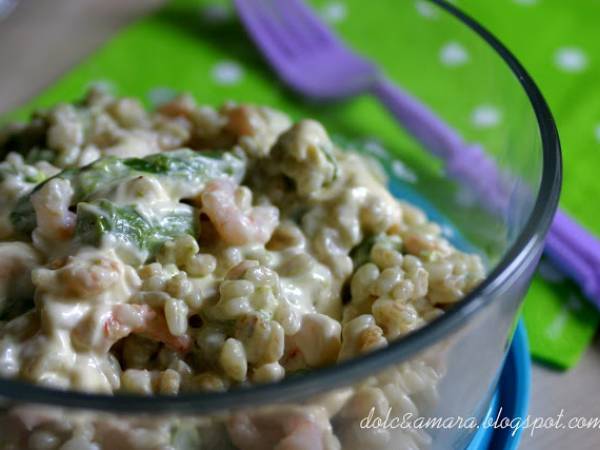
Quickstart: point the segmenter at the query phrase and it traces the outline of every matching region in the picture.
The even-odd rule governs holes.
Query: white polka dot
[[[216,24],[225,22],[233,17],[231,9],[221,4],[209,4],[200,9],[200,13],[205,22],[210,23]]]
[[[596,140],[600,143],[600,123],[598,124],[597,124],[594,131]]]
[[[576,73],[584,70],[589,62],[586,55],[581,49],[574,47],[564,47],[559,49],[555,52],[554,61],[558,68],[566,72]]]
[[[538,0],[513,0],[515,4],[516,3],[522,5],[528,6],[532,6],[536,4],[537,4]]]
[[[347,16],[347,9],[345,4],[339,1],[331,1],[322,8],[320,12],[321,17],[327,22],[331,23],[335,23],[343,21]]]
[[[365,150],[373,155],[385,160],[388,156],[388,152],[381,144],[378,140],[374,139],[366,140],[363,146]]]
[[[501,120],[501,113],[496,107],[489,105],[480,105],[473,110],[471,117],[471,121],[473,125],[479,128],[489,128],[494,126],[498,124]]]
[[[460,66],[464,64],[469,60],[469,56],[465,48],[460,44],[456,42],[450,42],[445,44],[440,51],[440,59],[443,64],[452,67]]]
[[[547,337],[553,340],[561,339],[564,329],[572,315],[571,311],[580,312],[584,305],[582,301],[576,294],[572,292],[563,304],[558,314],[554,318],[550,325],[546,328],[545,333]]]
[[[429,1],[423,0],[416,0],[415,7],[418,13],[422,16],[428,18],[433,19],[438,17],[438,11],[437,7],[433,6]]]
[[[555,283],[559,283],[565,280],[565,276],[555,267],[551,263],[546,260],[542,259],[538,266],[538,273],[540,277],[549,282]]]
[[[151,104],[156,107],[163,104],[168,102],[173,99],[177,96],[177,91],[167,87],[156,87],[148,92],[147,96]]]
[[[212,76],[214,80],[217,84],[226,85],[233,85],[239,83],[243,77],[244,73],[242,67],[237,63],[233,61],[221,61],[214,66],[211,72]]]
[[[567,321],[567,318],[569,314],[567,309],[563,308],[557,316],[553,320],[550,324],[544,331],[547,338],[553,340],[558,340],[561,336]]]
[[[405,166],[402,162],[398,160],[394,160],[392,163],[392,170],[395,176],[400,179],[407,182],[412,183],[416,183],[417,179],[418,179],[415,173]]]

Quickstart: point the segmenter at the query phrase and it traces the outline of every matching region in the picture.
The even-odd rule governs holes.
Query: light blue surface
[[[480,428],[475,434],[469,445],[467,446],[466,450],[483,450],[491,448],[491,442],[493,434],[493,429],[487,428]],[[482,422],[485,423],[491,419],[496,417],[500,406],[499,403],[499,392],[497,389],[492,398],[492,400],[487,412]]]
[[[531,379],[531,363],[526,332],[523,322],[519,320],[502,372],[497,389],[483,423],[486,423],[488,418],[496,418],[500,407],[502,407],[502,413],[501,418],[507,417],[510,421],[519,418],[524,421],[528,413]],[[478,430],[466,450],[515,450],[519,447],[522,429],[518,428],[515,433],[512,428],[503,428],[483,427]]]

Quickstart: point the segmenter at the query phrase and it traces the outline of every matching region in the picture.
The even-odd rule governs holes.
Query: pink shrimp
[[[53,422],[56,418],[56,412],[50,407],[46,407],[39,405],[32,405],[20,405],[13,408],[9,409],[3,419],[12,420],[12,424],[19,427],[23,427],[23,429],[29,431],[33,429]]]
[[[191,339],[188,335],[178,336],[173,336],[169,331],[164,315],[158,313],[147,305],[117,304],[111,310],[103,325],[103,332],[109,347],[120,339],[127,336],[132,333],[141,335],[163,343],[177,352],[184,353],[190,349],[191,345]]]
[[[203,211],[209,218],[220,236],[225,242],[231,245],[241,245],[253,242],[266,243],[270,238],[278,222],[279,216],[278,209],[272,206],[260,206],[252,207],[245,211],[236,201],[236,185],[229,179],[218,179],[207,184],[201,196]]]
[[[71,237],[74,231],[76,216],[69,208],[73,194],[73,189],[69,181],[58,178],[54,178],[43,185],[39,191],[32,195],[31,199],[36,215],[38,226],[35,233],[49,239],[65,240]]]
[[[287,435],[276,445],[275,450],[323,450],[323,431],[315,422],[302,418],[297,417],[288,422],[286,429]]]
[[[288,411],[278,410],[262,414],[247,415],[243,413],[237,414],[230,418],[228,424],[228,430],[233,443],[238,448],[242,450],[260,450],[270,448],[277,450],[324,450],[325,430],[307,414],[292,409]]]

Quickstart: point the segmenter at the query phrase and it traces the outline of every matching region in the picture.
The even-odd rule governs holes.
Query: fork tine
[[[311,9],[303,0],[274,0],[274,3],[278,4],[281,10],[284,11],[289,23],[294,23],[295,28],[301,30],[306,39],[316,43],[326,44],[331,43],[341,44],[336,36],[319,18],[316,12]]]
[[[263,1],[259,0],[234,0],[236,7],[241,19],[247,25],[246,28],[253,36],[255,42],[267,56],[270,62],[278,61],[282,58],[289,58],[293,51],[289,44],[289,40],[282,31],[281,27],[276,24],[273,14],[270,14]]]
[[[305,51],[309,51],[314,50],[319,43],[323,42],[323,38],[310,27],[305,26],[300,14],[295,5],[288,0],[271,0],[278,14],[283,20],[285,28],[288,32],[293,34],[299,46]]]

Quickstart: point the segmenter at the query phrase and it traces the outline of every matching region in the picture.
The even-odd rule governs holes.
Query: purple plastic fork
[[[372,93],[408,131],[428,150],[445,161],[446,173],[468,185],[494,211],[506,211],[510,193],[508,185],[494,163],[479,146],[466,143],[459,134],[421,102],[388,80],[374,64],[353,52],[300,0],[234,0],[239,15],[249,34],[283,82],[299,93],[317,100],[335,100],[361,93]],[[586,296],[600,309],[600,241],[564,213],[558,210],[547,237],[545,252],[559,268],[579,285]]]

